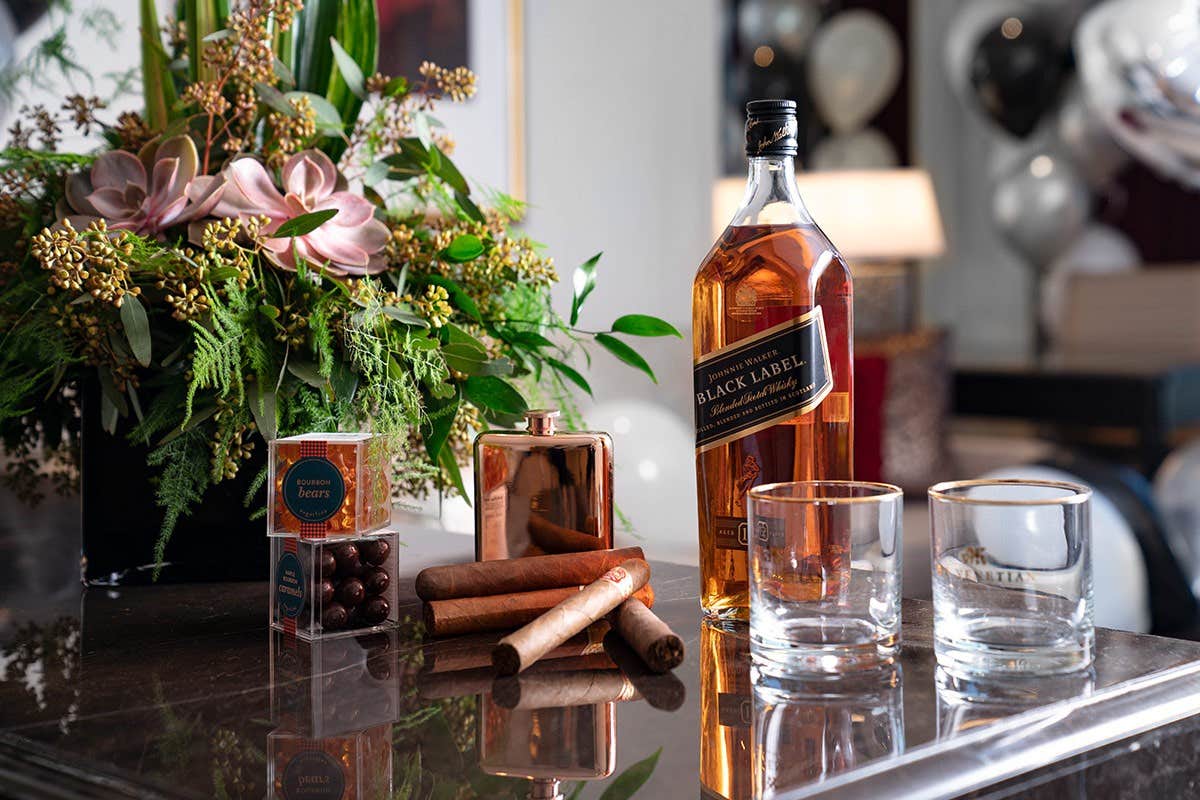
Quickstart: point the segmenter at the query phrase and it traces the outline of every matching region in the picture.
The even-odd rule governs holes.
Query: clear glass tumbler
[[[833,673],[876,666],[894,659],[900,631],[901,532],[902,492],[895,486],[875,483],[830,481],[770,484],[754,488],[748,494],[751,654],[758,671],[770,674]]]
[[[1090,534],[1090,488],[1076,484],[1036,480],[982,480],[938,484],[929,490],[932,536],[935,653],[941,667],[961,673],[1004,673],[1049,674],[1069,672],[1088,667],[1094,659],[1093,597]]]

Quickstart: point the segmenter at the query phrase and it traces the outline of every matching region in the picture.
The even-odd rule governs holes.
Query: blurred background
[[[570,308],[572,268],[602,250],[597,286],[579,322],[589,329],[635,309],[659,314],[685,332],[685,339],[647,339],[641,349],[660,377],[657,385],[598,353],[591,371],[596,400],[580,406],[591,427],[612,432],[617,452],[617,502],[633,537],[654,556],[693,564],[696,556],[689,293],[694,272],[735,206],[744,181],[743,106],[752,97],[793,97],[801,107],[801,190],[814,216],[853,266],[856,294],[856,470],[858,477],[899,483],[907,490],[905,595],[929,595],[928,529],[923,490],[935,481],[995,474],[1059,477],[1087,482],[1098,490],[1094,513],[1098,624],[1182,636],[1195,636],[1200,569],[1200,445],[1192,444],[1200,411],[1200,0],[608,0],[379,0],[387,71],[411,71],[423,60],[470,67],[479,74],[477,98],[439,113],[458,141],[456,162],[480,183],[505,189],[529,203],[526,227],[558,260],[560,312]],[[0,15],[0,60],[30,68],[36,88],[3,97],[5,117],[24,104],[57,102],[66,85],[113,100],[109,108],[137,107],[138,95],[119,92],[137,56],[135,0],[75,1],[70,11],[10,0]],[[22,550],[2,568],[17,580],[69,587],[72,575],[49,572]],[[449,529],[471,530],[471,511],[460,503],[446,503],[441,516]],[[62,28],[76,47],[51,59],[35,45]],[[108,14],[125,24],[112,42],[88,35],[96,16]],[[112,69],[92,75],[68,65],[102,60]],[[22,516],[0,524],[29,526]]]

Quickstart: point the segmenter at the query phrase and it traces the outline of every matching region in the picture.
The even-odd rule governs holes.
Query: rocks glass
[[[784,676],[807,673],[837,673],[886,663],[894,657],[900,630],[901,530],[902,490],[887,484],[834,481],[771,484],[753,488],[748,494],[748,541],[750,576],[751,651],[755,667],[761,673]]]
[[[929,490],[932,538],[935,650],[939,666],[961,673],[1057,674],[1084,669],[1094,661],[1094,641],[1089,488],[1076,484],[1038,480],[981,480],[937,484]]]

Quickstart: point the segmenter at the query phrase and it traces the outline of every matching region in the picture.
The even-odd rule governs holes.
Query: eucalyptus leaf
[[[289,358],[287,365],[287,370],[296,377],[313,388],[320,389],[324,389],[328,382],[326,378],[320,374],[320,372],[316,365],[310,362],[300,360],[293,358]]]
[[[136,388],[131,381],[126,384],[126,393],[128,397],[129,403],[135,416],[139,422],[144,422],[144,416],[139,397]]]
[[[289,117],[297,117],[297,111],[288,101],[287,97],[276,88],[265,83],[259,82],[255,84],[255,91],[260,101],[275,111]]]
[[[296,84],[296,80],[294,75],[288,65],[277,56],[274,60],[274,73],[281,83],[290,89],[294,88]]]
[[[460,234],[453,239],[442,253],[448,260],[459,263],[471,261],[477,258],[484,253],[485,249],[483,242],[479,237],[472,234]]]
[[[621,317],[614,321],[611,327],[614,332],[637,336],[646,337],[674,336],[682,339],[682,334],[671,324],[657,317],[639,314],[630,314]]]
[[[152,349],[151,336],[148,316],[144,307],[137,296],[127,293],[122,300],[120,311],[121,322],[132,352],[138,363],[147,368],[151,364]]]
[[[465,195],[470,195],[469,185],[466,179],[449,158],[435,144],[430,151],[437,154],[437,175],[456,192]]]
[[[441,349],[442,355],[448,367],[458,372],[470,375],[479,373],[487,360],[486,353],[481,353],[465,344],[458,343],[445,344]]]
[[[556,359],[546,357],[545,361],[557,372],[570,381],[590,396],[593,396],[593,391],[588,382],[579,372],[569,365]]]
[[[202,37],[201,41],[207,43],[220,41],[233,35],[233,31],[227,28],[223,28]]]
[[[508,382],[497,376],[484,375],[468,377],[463,386],[466,398],[479,409],[510,414],[520,414],[528,409],[527,403],[519,391]]]
[[[649,365],[642,356],[626,343],[608,334],[602,333],[594,336],[595,341],[623,362],[645,373],[657,384],[657,379]]]
[[[459,466],[455,460],[454,454],[452,448],[443,448],[439,457],[439,463],[445,473],[454,487],[469,507],[472,503],[472,500],[465,487]]]
[[[302,236],[312,232],[339,213],[337,209],[326,209],[308,213],[294,217],[284,222],[270,236],[274,238],[285,238]]]
[[[377,186],[388,178],[389,174],[389,165],[384,161],[380,160],[373,163],[368,167],[363,176],[363,182],[365,186],[370,187]]]
[[[406,311],[399,307],[393,306],[383,306],[380,311],[386,316],[403,324],[420,327],[429,328],[430,326],[428,322],[410,311]]]
[[[330,37],[329,40],[335,62],[343,80],[352,93],[361,100],[366,98],[365,81],[362,70],[352,57],[335,37]]]
[[[249,399],[250,409],[258,430],[267,442],[277,437],[277,399],[274,391],[264,391],[262,384],[257,384]]]
[[[457,203],[463,213],[467,218],[477,222],[485,222],[485,216],[479,207],[464,193],[460,193],[456,192],[455,197]]]
[[[570,315],[570,325],[575,326],[578,321],[580,310],[584,302],[594,289],[596,282],[596,266],[603,253],[598,253],[576,269],[573,275],[573,297]]]
[[[632,765],[619,775],[609,781],[600,796],[599,800],[630,800],[645,783],[649,780],[655,769],[662,751],[660,747],[649,757]]]

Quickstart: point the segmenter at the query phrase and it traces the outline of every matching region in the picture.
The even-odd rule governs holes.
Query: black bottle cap
[[[746,152],[749,157],[794,156],[798,153],[797,127],[797,105],[795,101],[783,99],[750,100],[746,106],[747,117],[746,128]]]

